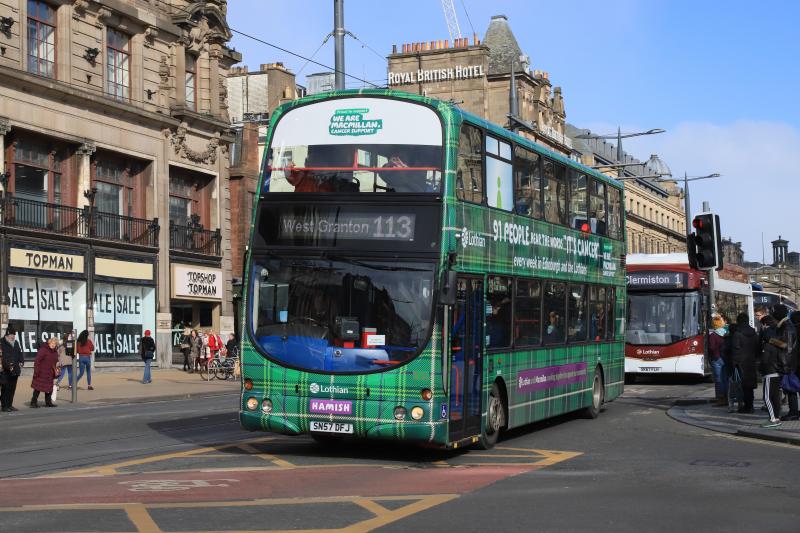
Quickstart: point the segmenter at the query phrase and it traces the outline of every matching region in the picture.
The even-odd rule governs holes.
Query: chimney
[[[397,54],[397,46],[398,45],[394,44],[392,46],[392,55]]]
[[[480,42],[478,38],[477,33],[474,33],[473,36],[473,45],[477,46],[478,44],[479,46]]]

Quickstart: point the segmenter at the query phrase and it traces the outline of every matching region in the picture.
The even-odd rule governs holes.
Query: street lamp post
[[[688,183],[691,181],[721,177],[721,174],[715,173],[703,176],[695,176],[689,177],[685,171],[684,180],[684,198],[686,235],[687,239],[690,235],[691,219],[690,204],[689,187]]]
[[[621,177],[624,175],[624,166],[626,166],[623,161],[622,139],[632,137],[664,133],[666,130],[660,128],[656,128],[641,132],[638,132],[622,134],[619,126],[616,134],[602,135],[597,135],[589,133],[578,135],[575,138],[584,139],[615,139],[616,137],[617,143],[616,158],[619,165],[615,165],[618,170],[618,176]]]

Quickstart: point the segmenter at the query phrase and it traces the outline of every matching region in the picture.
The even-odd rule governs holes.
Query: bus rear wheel
[[[583,412],[584,418],[593,419],[597,418],[600,412],[601,407],[604,401],[604,386],[602,373],[598,365],[595,370],[594,377],[592,383],[592,397],[590,406],[586,407]]]
[[[487,450],[493,448],[499,437],[499,433],[506,422],[506,409],[500,389],[496,382],[492,384],[487,407],[487,418],[484,430],[482,432],[479,441],[479,445],[482,449]]]

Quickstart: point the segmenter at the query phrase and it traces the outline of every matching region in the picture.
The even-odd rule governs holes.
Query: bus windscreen
[[[264,192],[341,193],[375,192],[388,193],[441,193],[443,155],[441,122],[434,111],[418,104],[375,98],[351,98],[313,103],[289,111],[276,123],[269,148]]]
[[[635,345],[668,345],[700,334],[702,330],[701,295],[698,291],[682,292],[628,292],[628,322],[626,338],[627,343]]]

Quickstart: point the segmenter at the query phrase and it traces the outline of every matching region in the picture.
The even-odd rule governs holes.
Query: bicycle
[[[230,356],[223,359],[214,359],[211,363],[211,370],[216,378],[221,380],[236,379],[235,374],[236,361],[239,359],[235,356]]]

